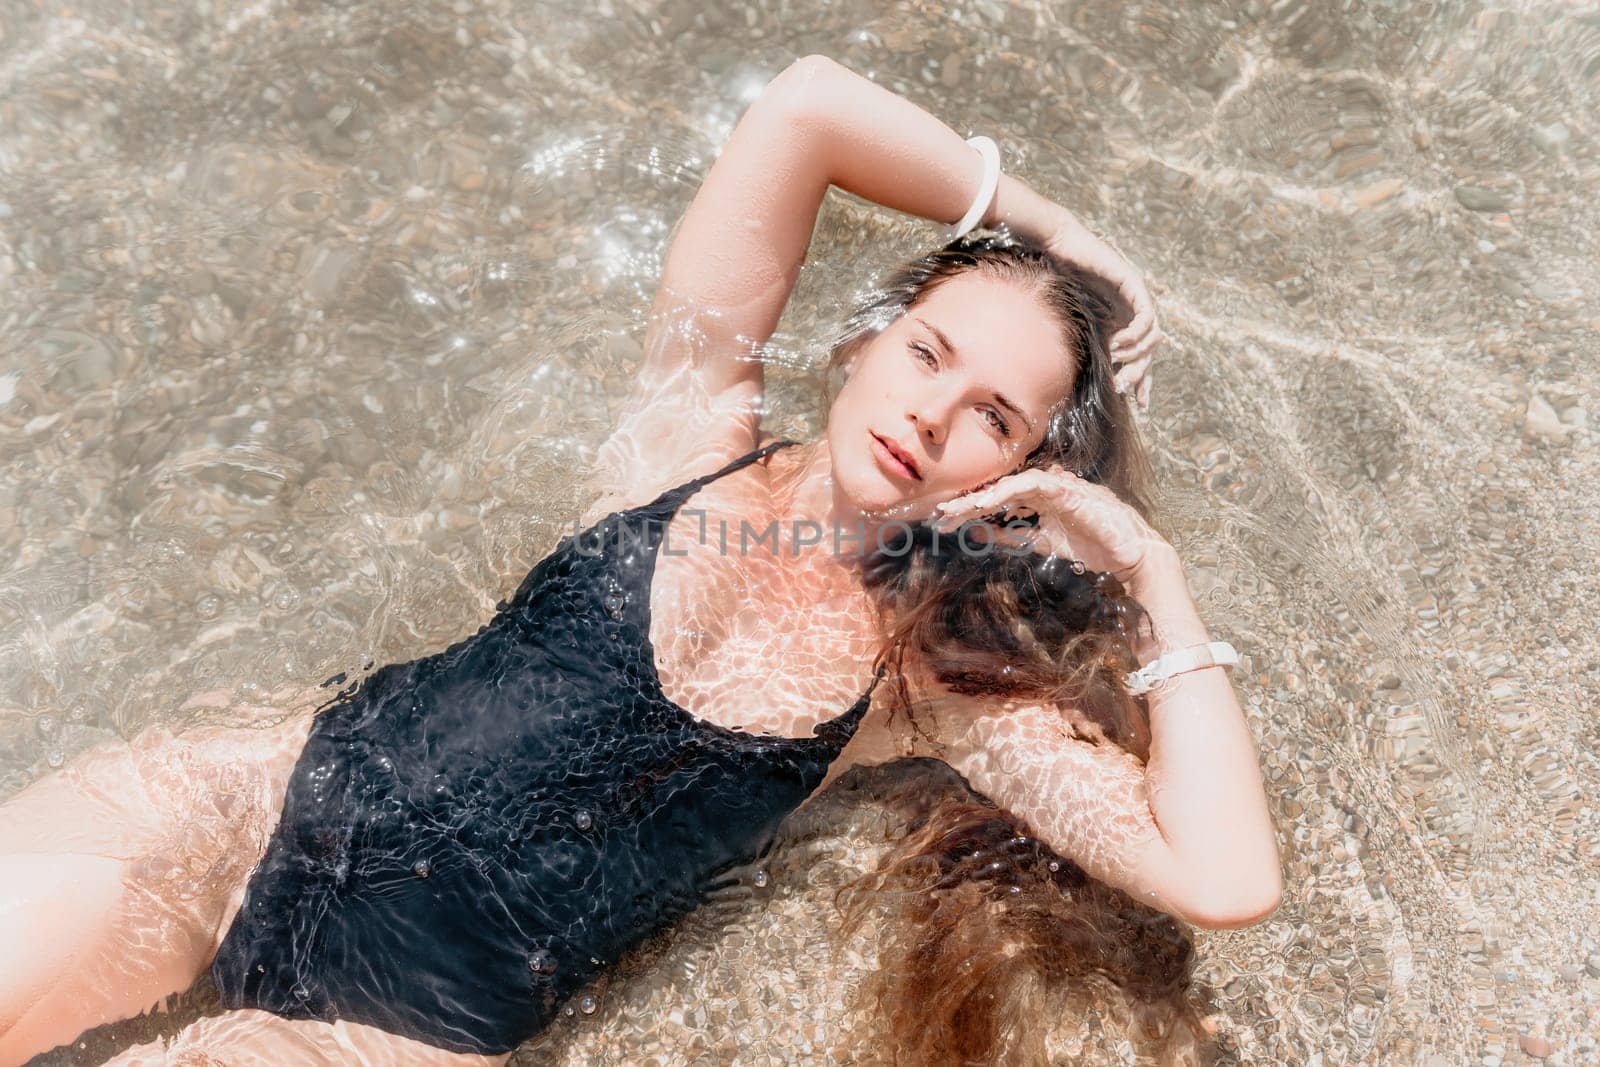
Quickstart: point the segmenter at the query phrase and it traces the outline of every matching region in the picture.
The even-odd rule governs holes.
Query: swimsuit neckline
[[[664,690],[656,661],[656,652],[650,633],[653,616],[651,600],[659,550],[671,521],[689,498],[710,482],[727,473],[761,459],[780,448],[801,443],[790,439],[781,439],[761,447],[712,474],[692,479],[676,491],[663,494],[654,503],[666,506],[666,514],[661,517],[660,534],[649,547],[646,558],[642,600],[641,647],[647,673],[646,679],[656,697],[689,723],[710,731],[736,737],[753,738],[771,742],[813,742],[829,727],[864,709],[884,672],[882,665],[877,669],[866,690],[849,709],[837,716],[817,723],[810,736],[794,736],[738,730],[701,718],[668,697]]]

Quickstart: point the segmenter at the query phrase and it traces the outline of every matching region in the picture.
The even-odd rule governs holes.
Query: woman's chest
[[[880,639],[865,590],[838,564],[820,567],[799,553],[818,550],[816,545],[797,548],[790,531],[774,532],[775,520],[752,521],[751,516],[765,514],[760,501],[745,495],[705,491],[695,495],[696,514],[685,508],[667,528],[659,546],[650,591],[650,642],[662,690],[668,699],[698,719],[732,729],[790,737],[809,737],[817,724],[844,715],[868,688]]]

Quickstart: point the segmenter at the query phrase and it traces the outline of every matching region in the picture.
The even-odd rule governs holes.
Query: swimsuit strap
[[[822,722],[814,728],[814,737],[821,739],[837,748],[841,748],[850,741],[870,705],[874,691],[886,673],[886,665],[880,664],[875,670],[874,675],[865,691],[847,711],[833,719]]]
[[[712,473],[694,478],[662,494],[656,502],[669,504],[674,511],[691,495],[707,484],[756,462],[777,449],[801,443],[791,439],[779,439],[753,450],[731,461]]]

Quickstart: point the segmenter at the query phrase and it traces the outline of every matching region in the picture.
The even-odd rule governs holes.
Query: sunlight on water
[[[1212,1002],[1226,1063],[1588,1063],[1600,1058],[1600,842],[1591,797],[1600,783],[1600,644],[1596,638],[1597,409],[1600,17],[1583,4],[1147,5],[971,2],[951,11],[860,3],[719,10],[688,3],[6,4],[0,26],[0,797],[107,737],[194,719],[178,705],[204,688],[300,686],[439,649],[475,630],[586,504],[576,484],[628,390],[665,242],[724,137],[763,82],[798,54],[820,50],[928,107],[960,132],[994,135],[1009,167],[1113,237],[1153,277],[1170,342],[1157,363],[1147,428],[1157,454],[1164,509],[1211,630],[1248,656],[1235,678],[1257,739],[1286,867],[1285,903],[1261,926],[1197,934],[1199,991]],[[880,812],[842,803],[807,814],[798,839],[708,910],[736,921],[691,920],[651,962],[580,1002],[532,1062],[687,1060],[812,1062],[871,1023],[851,998],[871,949],[834,938],[828,889],[881,851]],[[772,430],[799,438],[820,431],[816,368],[831,333],[870,276],[932,244],[935,228],[834,193],[769,358]],[[87,1063],[177,1024],[164,1015],[104,1030],[44,1061]],[[1065,1062],[1119,1059],[1115,1043],[1066,1023],[1054,1042]]]

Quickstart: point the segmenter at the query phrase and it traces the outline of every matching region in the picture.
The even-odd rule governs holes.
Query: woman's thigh
[[[132,1048],[109,1062],[108,1067],[215,1067],[325,1067],[334,1064],[362,1067],[488,1067],[504,1063],[509,1056],[486,1056],[451,1053],[370,1027],[341,1021],[334,1023],[284,1019],[262,1011],[244,1010],[199,1020],[186,1028],[168,1045],[156,1042]]]
[[[197,727],[178,733],[154,726],[133,738],[96,747],[0,806],[0,957],[12,961],[0,976],[0,1062],[70,1041],[86,1028],[139,1013],[190,984],[208,963],[276,824],[288,778],[309,730],[313,693],[277,693],[278,702],[258,705],[231,699],[225,691],[200,694],[189,704],[215,708],[234,725]]]

